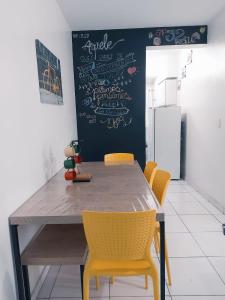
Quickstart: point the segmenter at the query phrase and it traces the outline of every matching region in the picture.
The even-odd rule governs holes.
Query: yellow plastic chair
[[[91,277],[108,276],[129,276],[144,275],[148,280],[147,275],[151,276],[153,281],[154,295],[154,300],[159,300],[159,285],[158,272],[149,250],[153,239],[156,228],[156,210],[140,212],[94,212],[84,211],[82,215],[85,232],[89,250],[89,255],[85,265],[84,273],[83,288],[84,300],[89,300],[89,280]],[[148,286],[146,279],[146,289]]]
[[[152,189],[160,205],[163,206],[165,199],[167,190],[170,180],[171,176],[169,172],[162,170],[157,169],[155,173],[152,185]],[[167,272],[168,280],[168,284],[170,285],[172,284],[171,277],[171,272],[170,268],[168,254],[167,243],[165,240],[165,256]],[[159,252],[160,244],[159,233],[160,235],[160,226],[158,222],[157,221],[156,232],[155,230],[154,240],[155,244],[156,252]]]
[[[148,161],[150,162],[147,162],[144,170],[144,174],[146,178],[146,179],[152,188],[152,185],[154,177],[156,171],[157,163],[153,161]]]
[[[134,155],[131,153],[111,153],[109,154],[105,154],[104,157],[104,162],[107,164],[130,164],[134,162]]]

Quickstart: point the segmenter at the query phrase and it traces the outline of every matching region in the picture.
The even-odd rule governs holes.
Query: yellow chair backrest
[[[156,169],[157,165],[157,163],[153,161],[148,161],[150,162],[147,162],[144,170],[144,174],[146,178],[146,179],[150,184],[151,185],[152,185],[154,174],[154,170]]]
[[[164,203],[165,198],[168,185],[170,181],[171,176],[169,172],[162,170],[158,169],[155,173],[152,185],[152,189],[156,197],[160,204],[161,205],[165,204]]]
[[[123,164],[130,163],[134,162],[134,155],[131,153],[111,153],[109,154],[105,154],[104,157],[104,162],[107,163],[116,163]]]
[[[149,257],[149,248],[151,244],[155,230],[156,222],[156,213],[155,209],[150,211],[136,212],[95,212],[85,211],[82,213],[85,232],[89,250],[90,257],[93,259],[108,260],[135,260],[147,258]]]

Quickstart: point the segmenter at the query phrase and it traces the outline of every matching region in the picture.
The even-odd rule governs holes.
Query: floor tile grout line
[[[180,215],[173,204],[172,201],[170,203],[174,209],[177,215],[177,216],[187,230],[188,232],[186,233],[188,233],[192,236],[190,231],[189,229],[183,221],[180,216]],[[167,286],[169,293],[169,294],[171,298],[171,300],[173,300],[173,296],[175,295],[172,295],[169,287]],[[190,192],[189,191],[186,193],[192,196]],[[204,255],[204,253],[202,250],[203,255]],[[169,259],[171,258],[173,257],[169,257]],[[199,246],[200,250],[201,250],[201,249]],[[205,257],[203,256],[201,256],[201,257]],[[200,204],[198,201],[197,202]]]
[[[190,214],[184,214],[186,213],[179,214],[175,207],[176,206],[174,206],[172,201],[170,201],[170,203],[174,209],[176,211],[177,215],[212,215],[212,214],[206,207],[205,208],[203,204],[196,199],[196,201],[186,201],[186,203],[196,203],[196,202],[205,209],[208,213],[209,214],[204,213],[192,214],[194,213]],[[179,202],[178,200],[177,202]]]
[[[45,300],[44,299],[50,300],[55,299],[53,300],[57,299],[55,300],[59,299],[60,300],[63,298],[61,297],[57,297],[59,296],[51,298],[46,299],[48,298],[41,298],[36,300],[43,300],[41,299]],[[67,300],[72,299],[78,299],[82,300],[81,297],[65,297],[64,295],[63,299],[69,299]],[[96,297],[95,297],[96,299],[98,298]],[[94,299],[93,297],[92,299]],[[91,297],[90,298],[91,300]],[[99,298],[100,300],[100,297]]]
[[[179,219],[188,231],[189,234],[190,233],[194,232],[193,231],[189,229],[187,225],[186,225],[181,217],[182,216],[195,216],[200,215],[198,216],[203,216],[203,214],[184,214],[186,215],[182,214],[177,214],[177,215]],[[195,233],[204,232],[222,232],[219,230],[213,230],[211,231],[199,231]],[[188,232],[167,232],[168,233],[187,233]],[[215,219],[221,224],[217,218],[215,216],[214,220]],[[209,214],[204,214],[204,216],[209,216]]]
[[[205,209],[210,213],[208,214],[198,214],[201,215],[214,215],[212,216],[216,215],[214,214],[205,206],[203,206],[205,205],[201,203],[203,202],[200,202],[195,194],[190,191],[187,191],[186,194],[188,194],[192,196],[195,200],[193,201],[183,201],[186,202],[193,202],[191,203],[195,202],[193,203],[197,202],[198,203]],[[173,201],[170,201],[169,199],[170,205],[171,203],[173,207],[178,215],[180,215],[177,211],[174,205],[173,206]],[[205,201],[206,202],[207,202],[213,206],[210,202],[203,198]],[[194,215],[192,214],[180,214],[183,215]],[[178,194],[182,194],[182,192],[175,192]],[[176,201],[179,202],[179,201],[180,200]],[[222,212],[221,214],[223,215]],[[216,210],[216,207],[215,208]]]
[[[186,229],[187,229],[188,233],[190,233],[190,230],[189,229],[180,217],[180,215],[178,213],[177,215],[179,219]]]
[[[201,203],[199,200],[199,202],[206,210],[210,212],[211,216],[212,215],[214,214],[207,208],[208,207],[203,204],[205,203]],[[209,201],[208,203],[210,204],[214,207]],[[206,200],[205,200],[206,202],[208,201]],[[216,207],[215,208],[216,210]]]
[[[57,297],[49,298],[37,298],[37,300],[44,300],[61,299],[59,300],[64,299],[78,299],[82,300],[82,298],[80,297],[69,297],[63,296],[63,299],[60,295],[60,298],[58,295]],[[107,296],[94,296],[96,297],[89,296],[89,300],[96,299],[105,299],[110,297]],[[111,296],[114,297],[140,297],[138,296]],[[143,297],[145,297],[144,295]]]
[[[212,216],[211,215],[209,212],[208,214],[204,213],[205,214],[201,213],[187,213],[189,214],[185,213],[187,214],[182,213],[180,214],[179,215],[182,216],[187,216],[192,215],[190,216],[194,215],[193,216],[199,215],[204,216],[210,216],[208,215]],[[167,216],[171,216],[173,215],[169,215]],[[177,214],[178,216],[178,212]]]
[[[50,295],[49,299],[53,298],[52,297],[51,298],[53,290],[55,286],[59,273],[61,269],[62,265],[61,264],[56,275],[54,282],[52,286],[52,288],[50,292]]]
[[[221,230],[213,230],[209,231],[210,230],[206,231],[187,231],[189,232],[185,231],[178,231],[180,232],[170,231],[166,232],[166,234],[187,234],[192,232],[193,233],[218,233],[220,232],[221,234]]]
[[[190,234],[195,241],[202,252],[206,257],[206,254],[201,248],[199,244],[194,237],[191,231],[187,228]],[[182,217],[181,219],[179,213],[178,215],[179,217],[184,226],[186,226],[182,219]]]
[[[216,217],[221,215],[219,215],[215,214],[213,215],[214,217],[221,225],[225,223],[225,219],[223,223],[219,218]],[[222,214],[222,216],[225,216],[225,214]]]
[[[195,238],[191,231],[187,228],[192,237],[195,241],[204,255],[205,255],[205,257],[211,266],[219,277],[224,285],[225,285],[225,283],[221,276],[212,263],[206,254],[201,247],[199,243]],[[183,224],[185,226],[186,226],[182,219],[180,218],[180,214],[178,214],[178,216]]]
[[[214,214],[205,206],[204,205],[204,204],[201,203],[197,198],[196,194],[194,193],[198,193],[204,200],[206,202],[209,204],[210,204],[216,209],[219,211],[219,209],[213,205],[210,201],[206,200],[200,193],[195,190],[194,191],[196,192],[191,193],[193,192],[190,192],[193,197],[201,204],[204,206],[205,209],[209,211],[211,213],[209,214],[216,215]],[[223,215],[224,215],[222,212],[220,213]]]
[[[179,214],[176,209],[172,202],[170,202],[170,203],[178,216],[179,216]]]
[[[197,231],[195,232],[189,229],[187,225],[186,225],[181,217],[182,216],[186,216],[188,215],[178,214],[179,219],[180,219],[183,224],[188,230],[188,232],[192,233],[209,232],[207,233],[214,232],[221,232],[221,230],[217,230],[205,231]],[[200,215],[198,216],[203,216],[202,214],[191,214],[187,216],[195,216]],[[213,218],[217,221],[219,222],[217,223],[220,223],[221,224],[218,219],[215,217]],[[204,216],[209,216],[209,214],[206,215],[206,213]]]
[[[173,203],[169,203],[172,207],[175,212],[175,217],[177,215],[177,211],[175,210],[173,205],[171,204]],[[168,215],[170,216],[170,214],[167,214],[166,210],[165,212],[165,208],[164,210],[165,216]],[[168,203],[168,202],[167,201],[167,203]],[[172,216],[172,215],[171,214],[171,216]]]
[[[49,298],[50,297],[44,298],[38,298],[38,296],[40,292],[41,291],[43,286],[45,282],[47,277],[48,277],[48,275],[51,270],[51,265],[46,275],[44,280],[43,281],[39,290],[37,294],[36,300],[43,299],[44,299],[48,300]]]
[[[220,278],[224,285],[225,285],[225,282],[222,277],[217,270],[213,264],[210,260],[209,257],[211,256],[207,256],[207,259],[210,264],[212,267],[216,272]]]
[[[219,273],[209,259],[210,256],[207,256],[205,252],[204,250],[203,252],[203,250],[197,239],[196,239],[192,233],[193,232],[190,232],[192,237],[198,245],[202,252],[205,256],[205,257],[214,270],[217,274],[221,280],[224,285],[225,285],[225,281],[224,281]]]
[[[212,294],[208,295],[210,294],[204,295],[206,294],[199,295],[193,294],[189,295],[175,294],[176,295],[172,295],[172,297],[189,297],[187,298],[192,297],[221,297],[225,296],[224,294],[218,295]]]
[[[195,238],[194,238],[192,233],[194,232],[190,230],[189,229],[185,224],[181,217],[180,216],[184,215],[182,214],[178,214],[180,213],[177,214],[179,218],[185,227],[188,229],[189,233],[191,233],[191,234],[195,241],[196,241]],[[211,213],[209,214],[212,215],[217,221],[219,220],[215,217],[214,216],[209,210],[207,210]],[[202,231],[205,232],[220,232],[218,231]],[[193,194],[193,198],[194,196],[198,202],[201,204],[198,200],[197,197],[196,198]],[[199,244],[198,242],[198,244],[200,248],[203,252],[204,254],[204,252],[201,248]],[[200,214],[198,215],[203,215],[201,214]]]

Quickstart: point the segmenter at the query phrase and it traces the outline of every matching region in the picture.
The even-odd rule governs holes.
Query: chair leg
[[[148,275],[146,273],[145,278],[145,289],[148,289]]]
[[[110,278],[110,283],[113,284],[114,284],[115,280],[115,278],[116,277],[112,276]]]
[[[156,232],[155,231],[154,238],[154,244],[155,250],[157,254],[159,253],[159,249],[160,245],[158,233]]]
[[[152,278],[153,284],[154,296],[154,300],[158,300],[160,299],[159,296],[159,281],[158,272],[156,267],[155,264],[152,267],[151,271],[150,269],[150,275]]]
[[[165,238],[165,259],[167,272],[168,280],[168,285],[170,286],[172,285],[171,274],[169,259],[168,255],[167,242]]]
[[[84,265],[80,265],[80,275],[81,287],[82,299],[84,299],[83,290],[83,279],[84,269]]]
[[[99,281],[99,277],[97,275],[95,278],[96,286],[96,290],[98,290],[100,285]]]
[[[88,273],[84,271],[83,282],[83,294],[84,296],[83,300],[89,300],[89,275]]]
[[[154,296],[154,300],[159,300],[159,283],[158,276],[155,276],[152,278],[153,282]]]

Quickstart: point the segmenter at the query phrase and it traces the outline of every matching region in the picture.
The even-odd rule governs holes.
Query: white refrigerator
[[[158,163],[158,168],[167,170],[171,173],[172,179],[180,179],[180,155],[181,133],[181,107],[173,105],[175,106],[166,106],[154,108],[148,108],[147,117],[146,131],[147,155],[147,161],[152,160]]]

